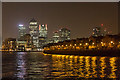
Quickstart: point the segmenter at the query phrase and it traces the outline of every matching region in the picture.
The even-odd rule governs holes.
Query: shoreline
[[[114,56],[112,57],[116,56],[114,57],[120,56],[120,50],[89,50],[83,51],[77,50],[79,51],[43,51],[43,53],[48,54],[52,54],[65,55],[73,55],[86,56]]]
[[[118,56],[119,58],[120,54],[120,50],[118,49],[116,50],[82,50],[84,51],[78,50],[74,50],[68,51],[70,50],[66,50],[62,51],[64,50],[56,51],[58,50],[54,51],[56,50],[46,51],[0,51],[1,52],[43,52],[45,54],[50,54],[63,55],[72,55],[85,56],[111,56],[115,57],[113,56],[117,57]]]
[[[44,52],[42,51],[0,51],[1,52]]]

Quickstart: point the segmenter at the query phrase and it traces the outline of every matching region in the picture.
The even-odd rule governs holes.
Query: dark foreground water
[[[2,71],[3,79],[9,80],[6,78],[18,80],[30,79],[34,80],[39,79],[37,80],[46,79],[64,79],[62,80],[69,78],[76,79],[81,78],[85,79],[83,78],[120,78],[120,57],[108,57],[90,56],[80,56],[62,55],[46,55],[42,53],[38,52],[19,52],[15,53],[3,53],[2,60],[3,60],[2,67],[3,73]]]

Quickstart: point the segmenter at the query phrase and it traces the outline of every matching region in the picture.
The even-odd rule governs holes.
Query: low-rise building
[[[16,38],[7,38],[7,40],[6,38],[4,42],[3,40],[2,49],[3,50],[12,51],[16,51],[16,44],[17,46],[16,42]]]
[[[31,38],[30,34],[25,34],[25,35],[17,40],[17,50],[20,51],[32,51],[34,48],[32,40],[32,36]]]

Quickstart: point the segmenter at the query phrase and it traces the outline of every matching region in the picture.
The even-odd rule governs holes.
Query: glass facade
[[[17,38],[23,37],[26,33],[26,29],[23,25],[19,25],[19,37]]]
[[[43,48],[44,45],[47,44],[47,24],[43,25],[45,24],[40,24],[39,27],[39,49]]]
[[[56,43],[60,41],[60,39],[59,32],[57,31],[53,33],[53,39],[54,43]]]
[[[35,51],[36,49],[37,51],[38,45],[38,23],[37,22],[34,18],[30,21],[29,26],[30,32],[29,32],[32,38],[33,43]]]
[[[60,40],[62,41],[66,40],[70,40],[70,30],[66,28],[63,28],[59,30],[60,36]]]

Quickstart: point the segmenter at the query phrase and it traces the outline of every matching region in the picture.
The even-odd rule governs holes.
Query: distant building
[[[47,44],[51,43],[55,43],[54,42],[53,38],[49,38],[51,39],[47,39]]]
[[[44,25],[44,24],[41,25],[40,23],[39,28],[39,37],[43,37],[47,38],[47,24]]]
[[[60,41],[60,38],[59,33],[60,32],[57,31],[53,32],[53,42],[56,43]]]
[[[103,46],[108,47],[117,47],[117,46],[120,42],[120,36],[118,35],[108,35],[104,36],[104,38],[102,40],[102,42]]]
[[[19,33],[18,38],[23,37],[26,33],[26,29],[21,23],[19,26]]]
[[[34,48],[32,40],[32,36],[31,38],[30,34],[25,34],[23,37],[18,39],[17,42],[17,50],[20,51],[32,51]]]
[[[92,35],[96,37],[101,36],[101,28],[100,27],[97,27],[93,28],[93,34]]]
[[[25,49],[26,41],[22,39],[18,39],[17,42],[17,51],[25,51]]]
[[[60,36],[60,41],[69,40],[70,40],[70,30],[66,28],[63,28],[59,30]]]
[[[34,50],[37,50],[38,46],[39,46],[38,43],[39,42],[38,37],[39,33],[38,32],[38,25],[37,21],[33,18],[34,19],[30,20],[29,27],[30,31],[30,35],[31,35],[34,47]]]
[[[94,36],[90,36],[89,39],[89,49],[98,48],[102,48],[101,41],[102,43],[102,39],[105,37],[101,36],[96,37]]]
[[[16,38],[7,38],[7,40],[6,38],[4,42],[3,40],[2,49],[2,50],[15,51],[16,49]]]
[[[26,34],[25,36],[24,34],[24,39],[26,42],[25,47],[25,51],[32,51],[34,47],[33,45],[32,38],[30,34]]]
[[[47,28],[47,24],[40,24],[39,27],[39,37],[38,35],[39,43],[39,49],[43,48],[43,46],[47,44],[47,31],[48,33]]]

